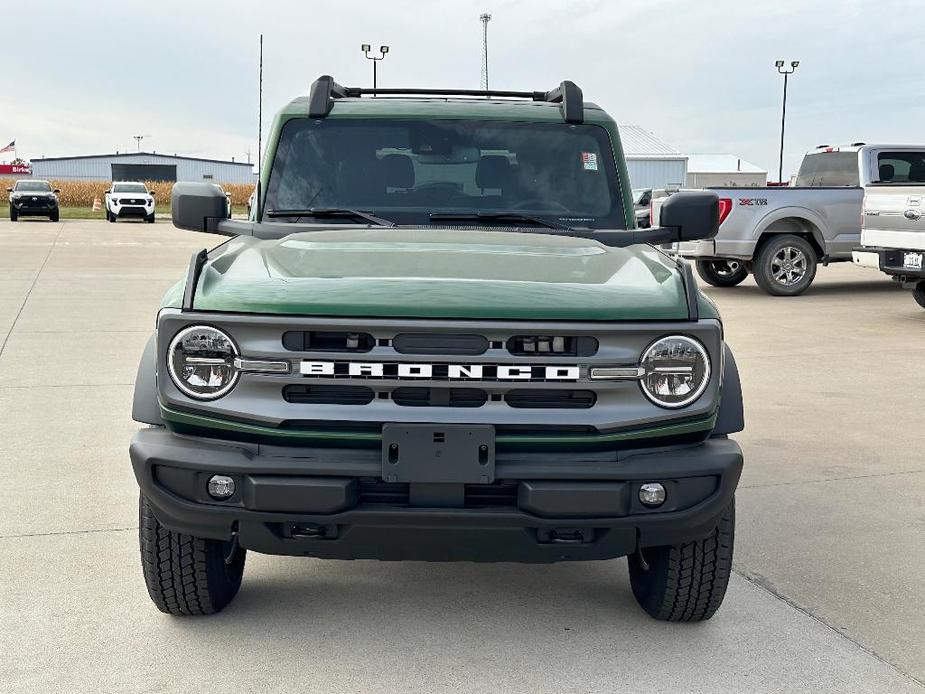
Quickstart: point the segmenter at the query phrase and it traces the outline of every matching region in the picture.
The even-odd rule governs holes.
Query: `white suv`
[[[131,182],[113,182],[111,189],[105,195],[106,218],[110,222],[114,222],[121,217],[134,217],[143,218],[146,222],[151,223],[155,222],[155,201],[153,193],[149,191],[143,183]]]

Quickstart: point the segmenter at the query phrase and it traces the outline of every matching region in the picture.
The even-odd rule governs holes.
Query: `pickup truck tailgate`
[[[862,246],[925,250],[925,186],[918,186],[873,186],[868,189],[864,207],[862,241]]]

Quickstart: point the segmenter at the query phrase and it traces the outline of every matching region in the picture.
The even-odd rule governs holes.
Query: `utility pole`
[[[780,145],[779,168],[779,183],[783,183],[782,176],[784,148],[785,124],[788,78],[795,70],[799,66],[799,61],[791,61],[789,71],[785,66],[785,60],[776,60],[775,66],[780,74],[784,75],[783,92],[781,126]]]
[[[259,66],[258,70],[259,74],[258,83],[258,148],[257,152],[258,176],[259,180],[259,174],[262,145],[262,98],[263,64],[263,34],[261,33],[259,37]],[[248,151],[248,157],[250,160],[250,155]]]
[[[487,13],[481,13],[480,18],[483,27],[482,48],[481,79],[481,88],[486,91],[489,89],[488,43],[488,23],[491,19],[491,14]]]

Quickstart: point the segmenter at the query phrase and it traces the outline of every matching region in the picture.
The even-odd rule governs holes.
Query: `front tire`
[[[53,222],[58,222],[60,218],[60,214],[59,210],[55,210],[49,217],[50,221]]]
[[[767,293],[778,296],[796,296],[805,291],[813,282],[817,268],[816,250],[805,238],[788,234],[773,237],[762,246],[757,256],[754,268],[754,277],[757,284]]]
[[[107,209],[107,221],[111,223],[115,223],[116,222],[116,218],[114,214],[112,213]]]
[[[161,611],[173,615],[199,615],[217,613],[229,604],[240,588],[247,551],[233,542],[200,538],[167,530],[157,520],[146,497],[139,495],[139,537],[143,574],[150,598]]]
[[[913,299],[917,302],[919,306],[925,309],[925,281],[919,281],[913,289]]]
[[[145,222],[154,224],[155,220],[155,214],[153,213],[145,217]]]
[[[735,517],[734,500],[724,512],[712,532],[705,539],[661,547],[643,549],[643,556],[649,566],[645,569],[638,555],[629,556],[629,573],[633,594],[640,606],[653,618],[664,621],[683,622],[695,622],[710,619],[722,603],[732,568]]]
[[[18,221],[18,214],[15,208],[11,205],[10,208],[10,222],[14,222]]]
[[[719,259],[715,260],[696,260],[696,268],[699,275],[706,283],[716,287],[733,287],[744,281],[748,277],[749,272],[744,262],[730,259]]]

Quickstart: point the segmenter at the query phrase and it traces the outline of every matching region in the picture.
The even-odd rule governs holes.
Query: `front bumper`
[[[13,208],[19,216],[48,216],[53,214],[58,211],[59,207],[57,202],[51,203],[39,202],[41,203],[33,203],[30,201],[25,201],[19,202],[15,201],[11,204]]]
[[[732,499],[743,465],[741,449],[732,439],[716,438],[694,445],[621,452],[498,453],[494,484],[478,485],[395,484],[383,482],[380,450],[277,447],[177,435],[158,426],[139,431],[130,445],[130,456],[141,491],[150,500],[159,521],[169,529],[200,537],[228,540],[236,533],[241,546],[262,553],[337,558],[548,562],[582,559],[603,559],[626,555],[641,547],[671,544],[706,536]],[[668,490],[666,504],[655,510],[646,508],[636,499],[640,484],[660,480]],[[221,503],[208,497],[205,484],[212,474],[230,475],[236,482],[235,495]]]
[[[909,268],[904,265],[905,253],[916,253],[925,256],[925,251],[918,249],[909,249],[874,247],[860,247],[853,250],[852,256],[855,263],[862,266],[876,268],[902,282],[916,282],[925,279],[925,262],[922,268]]]
[[[118,218],[143,217],[151,216],[154,212],[154,206],[132,206],[115,206],[110,209]]]

